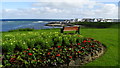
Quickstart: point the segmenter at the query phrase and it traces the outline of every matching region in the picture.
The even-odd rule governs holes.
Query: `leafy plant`
[[[52,66],[50,65],[56,66],[60,64],[69,64],[70,61],[75,59],[76,58],[80,58],[85,55],[87,54],[91,54],[92,52],[99,51],[101,48],[101,44],[100,42],[95,40],[91,38],[85,38],[81,35],[77,34],[71,35],[66,35],[56,32],[48,33],[42,32],[44,33],[34,32],[30,32],[26,33],[19,33],[11,35],[7,34],[2,36],[4,41],[2,42],[3,52],[3,57],[4,55],[3,62],[3,67],[11,66],[16,67],[24,66],[27,67],[31,66],[34,67],[39,66],[37,65],[44,66]]]

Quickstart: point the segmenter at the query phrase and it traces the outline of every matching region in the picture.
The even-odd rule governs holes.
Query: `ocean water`
[[[51,21],[0,21],[0,24],[2,24],[2,29],[0,31],[7,31],[21,28],[28,28],[41,29],[55,28],[60,28],[62,27],[58,27],[46,26],[44,25],[46,24]]]

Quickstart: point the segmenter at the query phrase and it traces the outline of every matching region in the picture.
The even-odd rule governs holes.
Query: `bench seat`
[[[65,31],[76,31],[76,33],[81,33],[79,32],[80,26],[79,27],[77,26],[73,26],[71,27],[64,27],[61,29],[61,33],[63,33]]]

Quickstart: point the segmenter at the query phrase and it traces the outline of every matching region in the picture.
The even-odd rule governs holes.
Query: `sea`
[[[43,29],[56,28],[60,28],[62,27],[58,27],[46,26],[45,25],[50,22],[61,21],[67,20],[65,19],[0,19],[0,24],[1,26],[0,31],[2,31],[2,32],[16,29],[25,28],[30,28],[39,29]]]

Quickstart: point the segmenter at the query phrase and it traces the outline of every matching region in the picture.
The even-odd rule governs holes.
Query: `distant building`
[[[82,22],[94,22],[94,19],[88,18],[84,18],[83,17]]]
[[[72,19],[69,21],[73,22],[76,22],[76,19]]]
[[[82,19],[77,18],[73,19],[64,21],[64,23],[68,23],[81,22],[118,22],[118,19],[109,19],[97,18],[84,18]]]
[[[75,21],[76,22],[81,22],[82,19],[80,19],[76,18]]]
[[[111,19],[105,19],[105,22],[113,22],[113,20]]]
[[[112,22],[120,22],[118,19],[112,19]]]
[[[94,22],[97,22],[98,20],[94,18]]]

